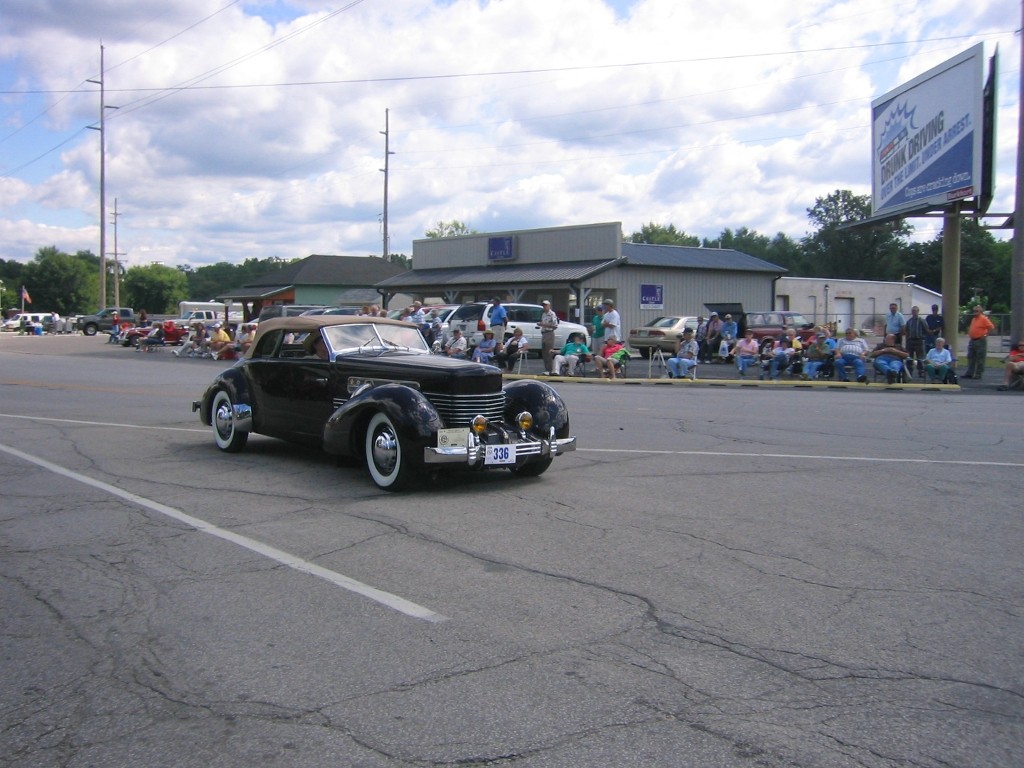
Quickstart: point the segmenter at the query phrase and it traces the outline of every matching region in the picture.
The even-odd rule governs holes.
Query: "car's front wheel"
[[[220,390],[214,397],[212,404],[211,422],[216,445],[223,451],[231,453],[240,451],[245,447],[250,433],[238,429],[234,417],[234,410],[230,395],[225,390]]]
[[[95,336],[98,330],[98,326],[93,323],[88,323],[83,328],[83,334],[86,336]]]
[[[416,476],[415,468],[410,464],[408,452],[397,429],[389,416],[382,412],[378,412],[370,419],[365,436],[365,459],[368,472],[377,486],[387,491],[398,491],[408,486]]]

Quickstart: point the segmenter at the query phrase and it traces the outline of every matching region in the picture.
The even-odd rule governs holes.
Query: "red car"
[[[179,345],[183,343],[189,332],[188,328],[178,328],[172,320],[166,320],[161,325],[163,332],[163,345]],[[158,326],[154,325],[150,327],[134,327],[123,333],[121,343],[124,347],[139,347],[142,338],[149,336]]]

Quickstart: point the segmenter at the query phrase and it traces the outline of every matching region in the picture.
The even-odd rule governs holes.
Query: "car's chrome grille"
[[[482,415],[491,420],[500,420],[503,415],[505,400],[505,392],[471,395],[455,395],[425,392],[426,397],[435,407],[447,427],[452,427],[468,425],[476,415]]]

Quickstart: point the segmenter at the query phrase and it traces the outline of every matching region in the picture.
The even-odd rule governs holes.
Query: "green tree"
[[[870,198],[866,195],[854,195],[850,190],[838,190],[826,197],[817,199],[814,206],[808,210],[809,220],[818,227],[817,231],[803,239],[802,244],[809,276],[851,279],[884,280],[898,279],[901,266],[901,253],[906,246],[906,239],[913,228],[902,220],[866,227],[844,229],[843,225],[852,224],[870,216]]]
[[[973,295],[985,296],[988,308],[998,312],[1009,312],[1012,245],[1009,241],[997,241],[990,232],[973,219],[963,219],[961,225],[960,252],[960,281],[959,290],[961,302],[967,304]],[[941,293],[942,287],[942,235],[940,232],[933,240],[910,244],[901,255],[900,268],[903,274],[915,274],[914,282]]]
[[[628,238],[628,242],[635,243],[659,245],[689,246],[694,247],[700,246],[701,242],[698,237],[689,235],[682,231],[677,230],[673,224],[663,225],[651,222],[642,226],[640,230],[631,234]]]
[[[33,300],[32,308],[39,311],[54,311],[62,315],[74,314],[92,307],[98,278],[86,260],[60,251],[54,245],[39,249],[31,262],[25,265],[17,291],[24,283]]]
[[[388,255],[388,261],[398,264],[406,269],[412,269],[412,258],[404,254],[393,253]]]
[[[746,227],[742,227],[734,232],[728,228],[724,229],[718,238],[714,240],[704,238],[704,247],[713,247],[728,248],[748,254],[785,268],[795,276],[802,275],[805,268],[803,252],[799,243],[780,232],[774,238],[770,238]]]
[[[477,230],[471,228],[465,223],[454,219],[448,222],[440,221],[432,228],[427,230],[424,235],[428,238],[435,239],[451,237],[459,237],[473,234],[477,234]]]
[[[183,272],[175,268],[159,264],[147,265],[128,269],[123,282],[122,303],[137,309],[145,308],[149,313],[160,314],[176,312],[178,302],[188,299],[188,278]]]

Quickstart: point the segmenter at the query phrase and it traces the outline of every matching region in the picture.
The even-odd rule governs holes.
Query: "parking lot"
[[[360,466],[265,438],[253,438],[243,454],[222,455],[188,407],[219,368],[213,361],[136,354],[93,337],[5,337],[0,338],[3,613],[2,755],[11,766],[323,766],[498,765],[1019,766],[1024,760],[1024,663],[1020,651],[1024,532],[1019,511],[1024,445],[1018,422],[1019,394],[994,392],[995,379],[953,389],[862,387],[746,386],[704,365],[696,385],[630,376],[630,383],[552,382],[567,401],[579,447],[536,480],[501,472],[445,477],[413,493],[388,495],[375,487]]]

